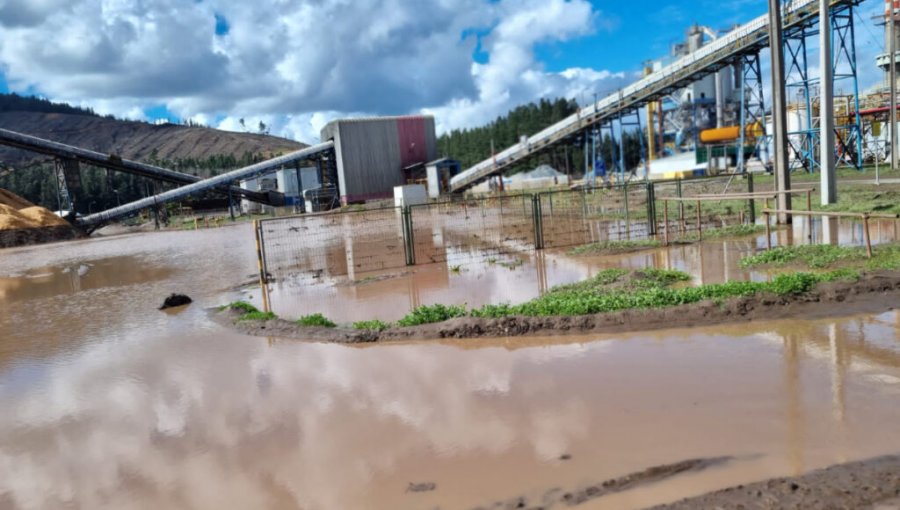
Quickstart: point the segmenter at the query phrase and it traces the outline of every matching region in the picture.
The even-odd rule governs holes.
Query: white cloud
[[[204,2],[119,0],[4,0],[0,0],[0,63],[13,90],[35,89],[53,99],[92,105],[97,111],[140,119],[139,110],[163,103],[177,116],[217,124],[222,128],[242,130],[238,118],[253,122],[253,131],[261,119],[275,133],[315,142],[320,128],[329,119],[352,114],[400,114],[425,111],[437,114],[440,128],[476,126],[518,105],[542,97],[575,96],[622,82],[623,76],[590,69],[575,69],[548,73],[534,55],[534,46],[586,36],[603,25],[601,16],[587,0],[262,0],[251,3],[237,0],[209,0]],[[473,63],[472,54],[477,42],[475,33],[482,33],[482,48],[490,55],[486,64]],[[223,16],[229,24],[228,34],[215,35],[215,15]]]

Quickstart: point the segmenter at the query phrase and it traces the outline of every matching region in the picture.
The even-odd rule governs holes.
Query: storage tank
[[[400,116],[335,120],[321,130],[321,141],[334,140],[339,192],[343,204],[392,197],[394,186],[406,185],[405,168],[435,160],[437,151],[434,117],[429,116]]]

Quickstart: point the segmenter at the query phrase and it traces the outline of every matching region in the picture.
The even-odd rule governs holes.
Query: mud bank
[[[523,496],[513,498],[474,508],[473,510],[505,510],[510,509],[551,510],[555,508],[577,506],[592,500],[620,492],[631,490],[662,481],[677,475],[700,471],[727,463],[734,459],[728,457],[703,459],[693,459],[671,464],[657,466],[638,472],[600,482],[584,485],[577,489],[567,490],[558,487],[547,490],[538,502]]]
[[[739,486],[668,504],[654,507],[650,510],[682,510],[708,508],[723,509],[802,509],[849,508],[864,510],[873,509],[890,510],[900,508],[900,456],[887,456],[869,460],[839,465],[820,470],[798,477],[780,478]]]
[[[857,281],[838,281],[818,284],[812,291],[798,295],[777,295],[764,293],[751,296],[731,299],[721,303],[709,301],[667,308],[626,310],[618,312],[581,316],[513,317],[494,319],[464,317],[433,324],[410,327],[392,327],[381,332],[339,328],[324,328],[304,327],[282,319],[263,321],[237,321],[240,313],[233,311],[218,312],[214,316],[221,322],[247,335],[343,343],[356,343],[401,340],[422,340],[452,338],[470,338],[622,332],[711,325],[765,319],[800,318],[811,319],[890,311],[900,306],[900,272],[879,272],[864,275]]]

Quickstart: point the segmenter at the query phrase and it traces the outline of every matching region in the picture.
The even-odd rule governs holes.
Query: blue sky
[[[339,116],[426,113],[436,115],[439,129],[478,126],[518,105],[544,97],[590,98],[594,92],[609,93],[635,79],[643,61],[667,57],[671,44],[682,41],[688,27],[695,22],[720,31],[766,13],[766,0],[671,0],[664,2],[631,2],[591,0],[355,0],[352,11],[341,0],[201,0],[118,0],[112,3],[95,0],[5,0],[0,11],[0,89],[35,94],[135,119],[180,118],[240,131],[240,118],[253,127],[263,120],[276,134],[314,142],[323,123]],[[880,42],[880,30],[867,18],[883,5],[879,0],[868,0],[859,8],[857,38],[863,88],[880,79],[871,62]]]

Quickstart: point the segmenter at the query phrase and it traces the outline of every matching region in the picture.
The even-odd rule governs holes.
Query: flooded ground
[[[251,227],[246,225],[218,230],[143,234],[0,252],[0,444],[0,508],[138,508],[469,509],[520,496],[538,502],[553,489],[570,490],[649,467],[697,457],[734,456],[729,463],[586,503],[579,508],[638,508],[768,477],[797,474],[832,464],[900,450],[900,313],[813,321],[785,321],[604,336],[506,339],[352,347],[244,337],[215,325],[203,310],[246,294],[233,289],[256,278]],[[678,267],[707,282],[767,276],[738,269],[739,254],[766,242],[762,239],[687,246],[610,258],[572,259],[555,250],[511,268],[498,261],[451,270],[449,264],[416,267],[411,274],[380,280],[370,273],[365,284],[272,289],[276,312],[287,314],[321,307],[340,321],[403,313],[418,302],[522,301],[553,285],[573,281],[613,265]],[[196,302],[178,314],[155,310],[170,292],[187,292]],[[798,231],[778,233],[784,242]]]
[[[270,286],[272,308],[280,317],[291,318],[313,313],[321,313],[335,321],[345,323],[376,318],[387,321],[395,321],[417,306],[435,304],[465,304],[474,308],[490,303],[520,303],[538,296],[554,286],[580,281],[610,267],[644,268],[652,267],[682,270],[692,275],[696,284],[721,283],[732,280],[763,280],[771,276],[765,271],[740,268],[740,258],[766,247],[765,235],[735,240],[719,240],[611,256],[572,257],[567,255],[569,248],[550,249],[539,251],[483,255],[467,249],[447,252],[446,262],[347,275],[339,268],[333,275],[324,270],[317,278],[277,278]],[[862,223],[850,221],[808,222],[798,217],[793,229],[773,229],[771,236],[773,246],[830,242],[834,244],[864,245]],[[870,229],[873,244],[900,241],[900,222],[872,220]],[[248,288],[244,295],[256,302],[260,301],[259,291]]]

